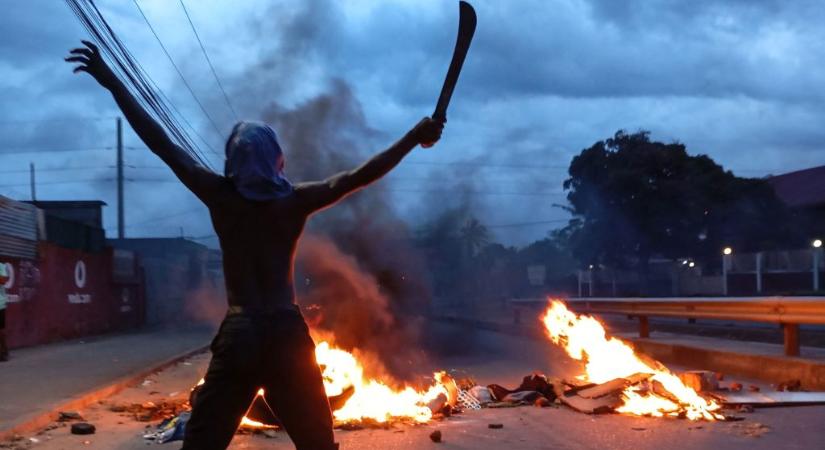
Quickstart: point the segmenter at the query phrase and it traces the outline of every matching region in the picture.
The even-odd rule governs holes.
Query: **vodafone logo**
[[[81,289],[85,287],[87,279],[87,275],[86,266],[83,261],[80,260],[76,262],[74,273],[74,280],[77,288]]]

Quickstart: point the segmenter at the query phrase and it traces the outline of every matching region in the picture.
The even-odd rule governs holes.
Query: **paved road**
[[[120,378],[160,363],[174,356],[208,344],[214,331],[204,328],[185,328],[181,329],[151,330],[127,334],[109,335],[13,351],[11,360],[0,364],[0,432],[35,415],[50,411],[53,407],[87,391],[106,385]]]
[[[627,450],[664,448],[679,450],[720,449],[765,450],[772,449],[825,449],[825,407],[767,409],[744,415],[745,421],[730,423],[708,423],[669,419],[647,419],[616,415],[588,416],[563,408],[522,407],[507,409],[492,409],[466,413],[447,420],[416,427],[402,426],[387,430],[336,431],[343,449],[609,449]],[[516,384],[522,376],[537,369],[557,376],[576,372],[577,365],[549,344],[494,333],[441,327],[429,337],[441,345],[443,355],[433,358],[433,368],[462,369],[475,376],[480,383]],[[209,355],[202,355],[159,374],[147,385],[127,390],[104,404],[81,412],[98,426],[98,434],[89,437],[73,436],[63,427],[34,436],[39,442],[35,444],[22,441],[18,447],[50,450],[79,448],[133,450],[147,448],[141,437],[145,424],[108,411],[109,403],[146,401],[185,395],[204,369]],[[260,435],[237,435],[230,449],[289,449],[293,447],[284,433],[278,433],[274,439]],[[443,431],[444,443],[434,444],[427,436],[435,429]],[[498,430],[488,429],[489,423],[501,423],[505,428]],[[167,448],[178,448],[178,444],[167,444]]]

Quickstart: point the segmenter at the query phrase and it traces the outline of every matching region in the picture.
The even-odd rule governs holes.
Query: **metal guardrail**
[[[799,324],[825,325],[825,297],[705,297],[703,298],[573,298],[565,300],[575,311],[596,314],[620,314],[639,318],[639,337],[649,338],[648,317],[676,317],[692,319],[715,319],[773,323],[781,324],[784,332],[785,355],[799,356]],[[515,307],[516,321],[520,315],[518,307],[534,307],[548,304],[546,299],[511,299],[510,304]]]

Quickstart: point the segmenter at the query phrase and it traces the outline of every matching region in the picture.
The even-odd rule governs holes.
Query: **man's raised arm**
[[[198,163],[185,151],[171,140],[165,131],[140,105],[128,90],[122,81],[118,79],[102,58],[96,45],[88,41],[82,41],[85,47],[71,50],[71,55],[64,59],[68,62],[81,64],[72,71],[76,73],[82,71],[89,73],[102,86],[110,91],[125,117],[136,133],[152,152],[159,156],[173,171],[178,178],[197,196],[203,200],[214,187],[219,177]]]
[[[296,186],[296,194],[309,211],[313,212],[331,205],[347,195],[364,187],[381,178],[400,163],[403,158],[419,144],[427,144],[432,145],[440,139],[444,124],[425,117],[398,141],[387,149],[376,155],[356,169],[339,173],[325,180],[317,182],[301,183]]]

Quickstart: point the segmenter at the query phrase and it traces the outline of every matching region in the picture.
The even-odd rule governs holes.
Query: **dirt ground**
[[[342,449],[634,449],[816,449],[825,448],[825,407],[784,408],[764,409],[742,415],[746,420],[726,423],[691,422],[686,420],[637,418],[618,415],[590,416],[577,413],[563,407],[540,408],[526,407],[472,411],[420,426],[400,425],[389,429],[335,430]],[[139,422],[131,413],[110,411],[113,406],[135,403],[185,400],[191,387],[201,376],[208,361],[208,354],[197,356],[157,374],[109,399],[80,412],[86,420],[96,426],[97,433],[86,436],[71,435],[68,427],[60,424],[16,441],[2,444],[0,448],[56,450],[61,449],[111,449],[130,450],[145,449],[147,444],[142,436],[150,428],[154,428],[158,422]],[[472,353],[463,349],[458,356],[446,356],[439,367],[450,368],[461,367],[476,375],[481,383],[517,384],[520,377],[535,369],[549,371],[549,361],[565,361],[555,366],[568,366],[563,356],[539,343],[520,338],[481,333],[474,336]],[[237,434],[230,449],[293,449],[286,433],[278,432],[269,436],[262,434]],[[428,437],[435,430],[442,431],[443,443],[433,443]],[[160,448],[180,448],[180,442],[171,442]],[[493,423],[504,425],[501,429],[488,428]]]

